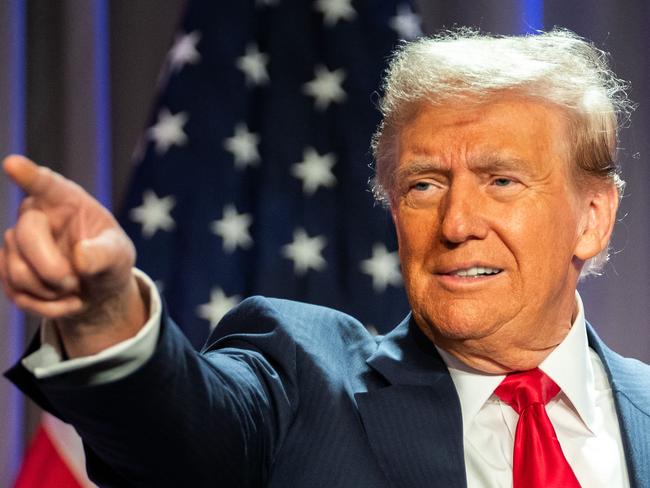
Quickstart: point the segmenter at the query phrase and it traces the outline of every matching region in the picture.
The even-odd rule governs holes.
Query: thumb
[[[119,227],[111,227],[104,230],[95,237],[83,239],[75,245],[73,253],[73,263],[76,270],[82,277],[89,278],[101,274],[111,275],[117,277],[129,272],[135,261],[135,252],[133,244]]]

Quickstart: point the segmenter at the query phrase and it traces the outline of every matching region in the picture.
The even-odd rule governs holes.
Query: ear
[[[586,208],[585,220],[575,248],[575,255],[578,259],[585,261],[595,256],[603,250],[608,245],[615,223],[619,200],[617,187],[613,184],[607,184],[594,191],[590,190],[585,202]]]

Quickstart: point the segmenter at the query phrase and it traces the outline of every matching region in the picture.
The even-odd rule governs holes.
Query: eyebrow
[[[395,169],[392,176],[393,181],[402,181],[407,178],[416,175],[427,173],[447,173],[449,171],[434,162],[430,161],[415,161],[404,166]]]
[[[477,170],[481,172],[519,171],[525,174],[532,174],[531,165],[520,158],[502,154],[488,153],[471,159],[470,166],[473,170]],[[393,174],[394,181],[400,181],[411,176],[426,173],[436,173],[448,175],[450,170],[447,164],[441,164],[436,157],[419,160],[415,160],[395,170]]]
[[[533,167],[530,162],[514,156],[504,155],[489,154],[474,160],[470,163],[471,167],[476,168],[480,171],[487,172],[516,171],[530,176],[533,172]]]

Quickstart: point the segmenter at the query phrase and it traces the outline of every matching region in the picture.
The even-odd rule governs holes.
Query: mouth
[[[450,266],[439,270],[435,273],[438,283],[444,288],[450,291],[457,292],[475,290],[477,286],[480,287],[499,280],[501,275],[505,274],[505,269],[482,263],[475,263],[471,264],[467,264]]]
[[[444,273],[440,273],[449,276],[453,276],[474,278],[478,278],[492,276],[502,273],[503,269],[491,267],[481,266],[471,266],[471,267],[456,269],[452,271]]]

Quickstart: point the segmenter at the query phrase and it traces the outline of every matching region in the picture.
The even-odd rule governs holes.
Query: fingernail
[[[70,275],[68,275],[63,279],[61,283],[63,288],[66,290],[71,290],[76,288],[77,286],[77,280],[74,276]]]

